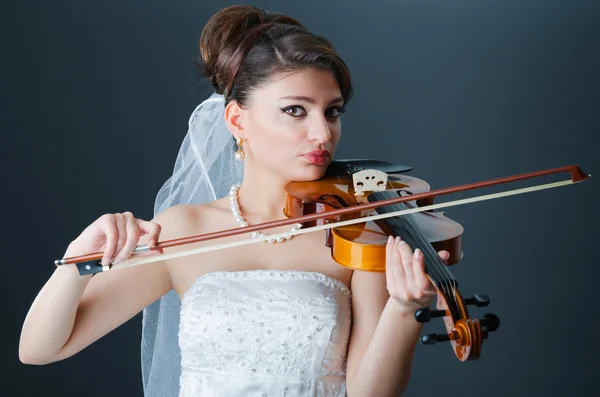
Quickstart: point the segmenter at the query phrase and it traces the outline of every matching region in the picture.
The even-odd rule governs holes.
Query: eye
[[[341,107],[337,106],[339,107],[332,107],[328,109],[327,108],[326,115],[327,117],[332,118],[339,118],[341,114],[345,112],[346,110],[346,108],[345,107]]]
[[[293,117],[300,117],[306,115],[306,111],[305,110],[302,106],[294,105],[293,106],[289,106],[282,109],[280,110],[283,112]]]

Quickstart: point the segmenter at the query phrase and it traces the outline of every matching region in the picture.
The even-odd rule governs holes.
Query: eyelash
[[[306,113],[306,111],[302,106],[298,105],[291,105],[293,106],[288,106],[284,108],[281,108],[281,111],[295,118],[306,116],[306,114],[304,114],[295,116],[292,114],[288,113],[288,110],[295,109],[301,109]],[[342,113],[345,113],[346,109],[343,105],[342,107],[332,107],[326,110],[328,112],[332,110],[337,111],[339,114],[336,116],[329,116],[329,118],[339,118]]]

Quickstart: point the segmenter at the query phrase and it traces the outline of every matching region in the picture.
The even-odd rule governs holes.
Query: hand
[[[148,235],[148,243],[151,247],[157,244],[162,226],[155,222],[136,219],[130,211],[125,213],[107,214],[103,215],[90,225],[70,244],[65,257],[72,256],[69,252],[81,255],[103,251],[102,265],[117,264],[129,258],[138,245],[141,236]],[[151,251],[137,254],[141,257],[162,254],[163,249],[156,249]]]
[[[423,307],[430,307],[434,296],[436,296],[436,290],[424,271],[424,258],[421,250],[417,248],[414,253],[408,244],[399,237],[394,238],[390,235],[386,248],[386,269],[387,289],[391,298],[403,312],[413,312]],[[449,258],[449,252],[445,250],[437,252],[446,265]]]

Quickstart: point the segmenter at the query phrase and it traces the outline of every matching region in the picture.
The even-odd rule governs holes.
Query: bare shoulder
[[[160,241],[162,241],[210,232],[211,227],[221,214],[222,210],[218,199],[216,202],[197,204],[179,204],[168,208],[156,216],[152,221],[161,225],[161,232]]]
[[[164,240],[172,237],[181,234],[181,229],[186,229],[197,220],[202,218],[199,215],[205,205],[179,204],[168,208],[155,216],[153,220],[161,226],[161,235],[160,240]]]
[[[213,202],[198,204],[180,204],[169,208],[156,216],[154,221],[162,227],[159,242],[199,235],[225,229],[235,226],[226,222],[230,217],[230,213],[223,200],[217,200]],[[206,269],[200,264],[208,262],[213,263],[217,260],[210,252],[193,255],[183,255],[163,260],[167,268],[172,288],[181,294],[195,277]],[[194,249],[215,243],[209,240],[202,242],[189,243],[163,249],[165,255]]]

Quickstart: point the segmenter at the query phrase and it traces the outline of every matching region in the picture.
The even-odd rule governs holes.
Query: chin
[[[291,180],[300,182],[301,181],[313,181],[322,178],[329,164],[323,165],[315,165],[305,166],[295,172],[292,172],[292,176]]]

